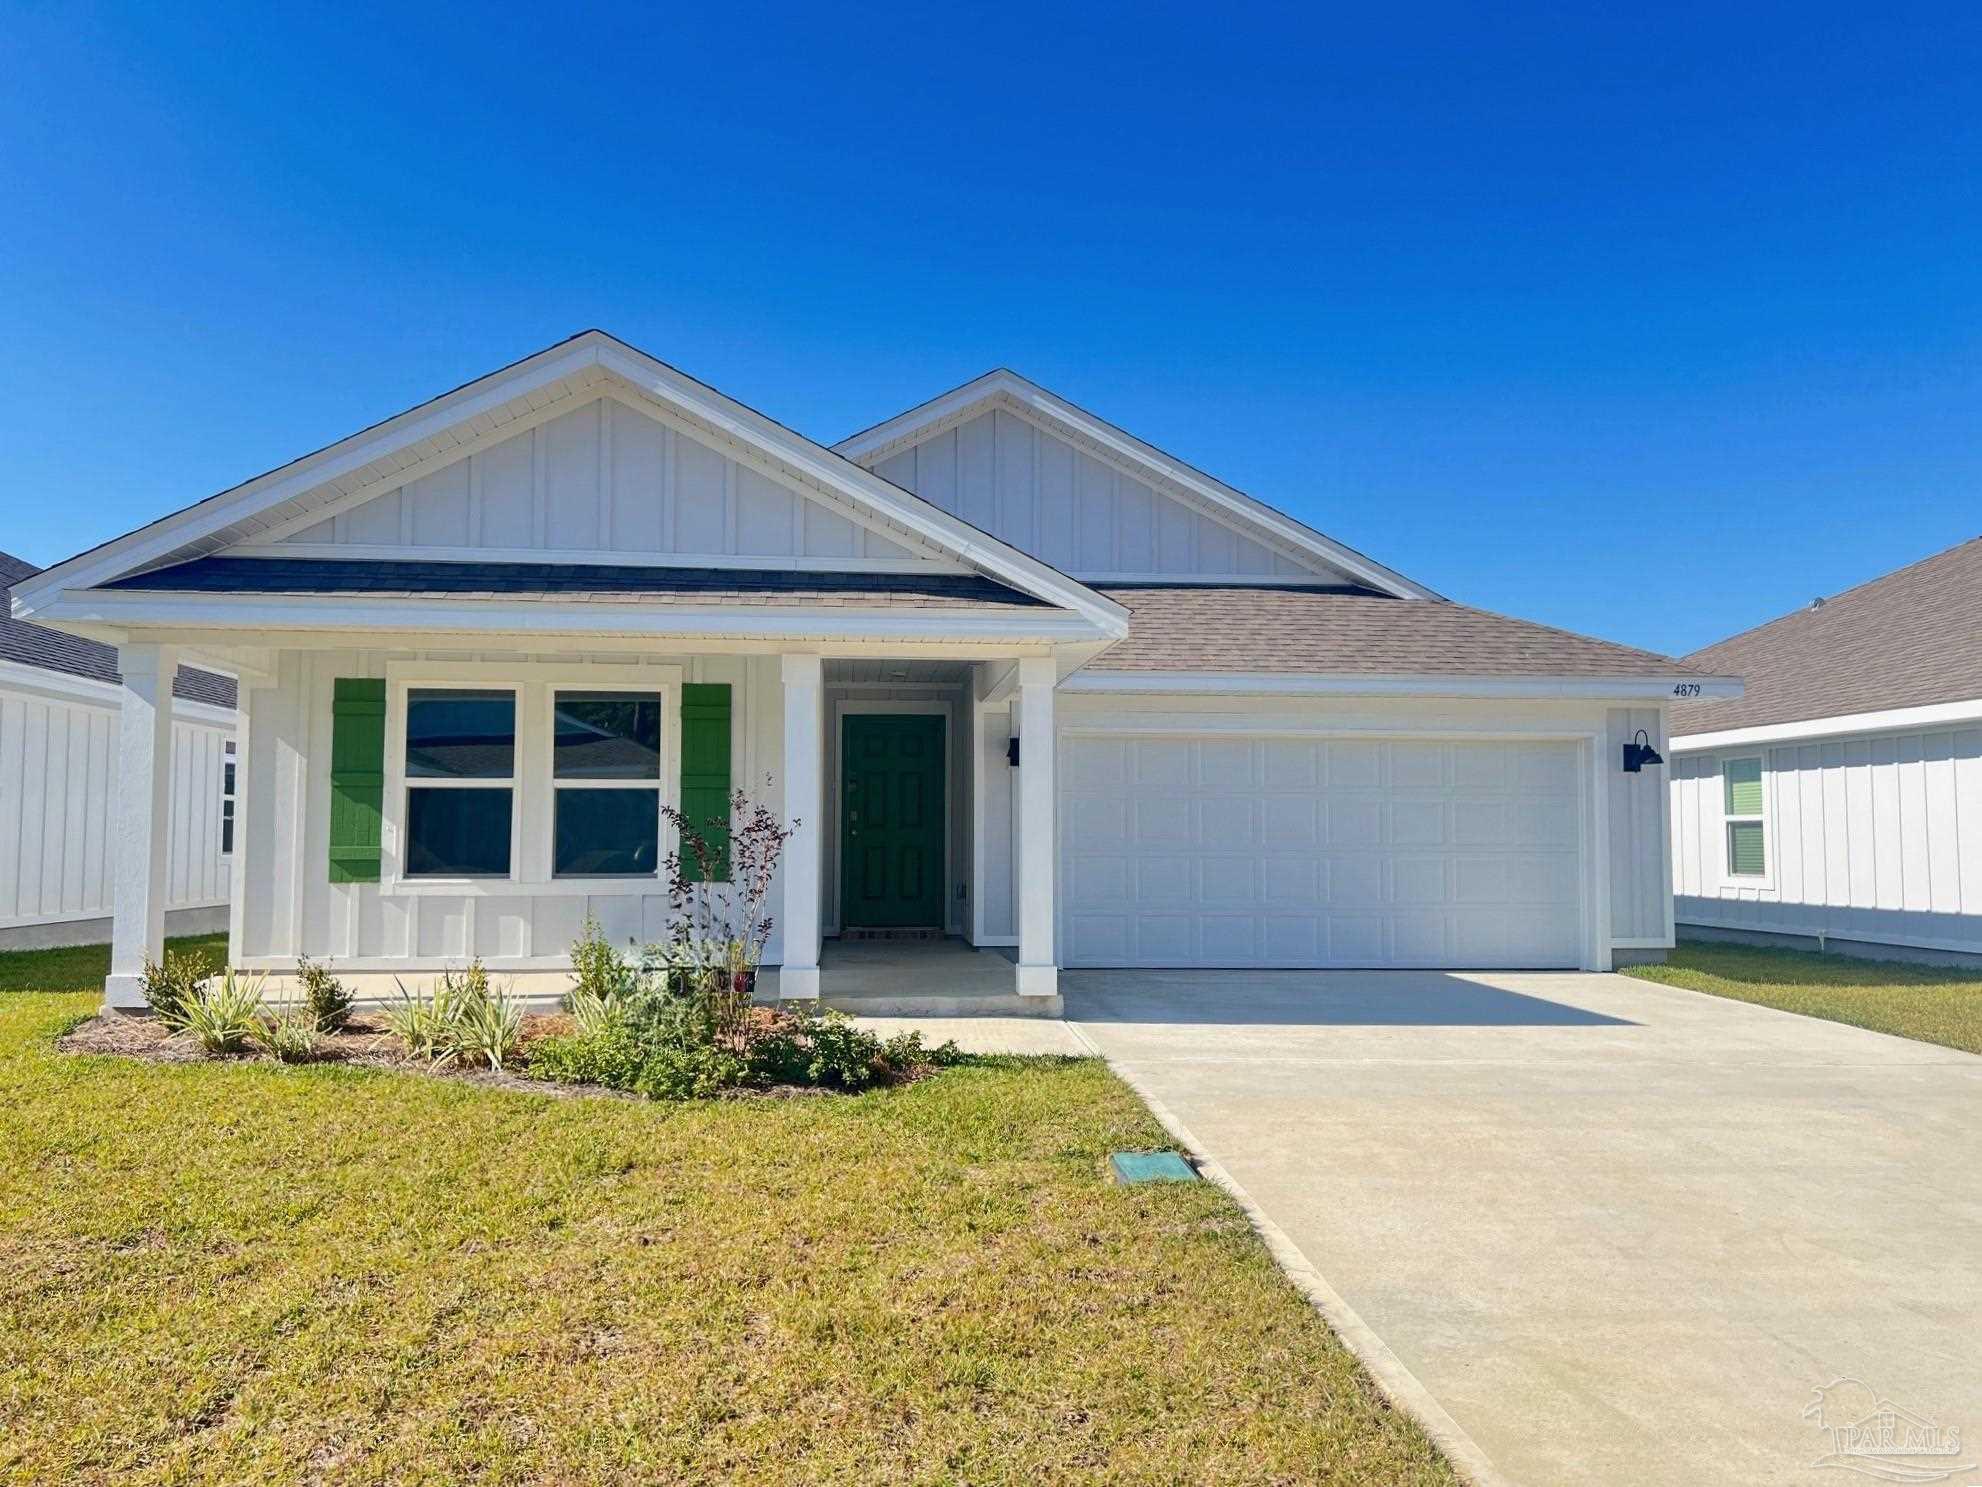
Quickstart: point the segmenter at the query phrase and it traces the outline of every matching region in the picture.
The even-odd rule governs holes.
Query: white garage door
[[[1578,748],[1570,742],[1474,742],[1073,734],[1064,739],[1062,813],[1062,963],[1077,967],[1574,967],[1582,960]]]

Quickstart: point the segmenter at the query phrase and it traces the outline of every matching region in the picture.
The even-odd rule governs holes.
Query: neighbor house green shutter
[[[338,678],[334,682],[328,880],[334,883],[377,882],[380,877],[384,747],[385,683],[382,679]]]
[[[712,853],[715,881],[728,880],[729,807],[731,791],[731,688],[726,684],[684,684],[682,690],[680,810],[692,827],[701,832]],[[692,852],[684,845],[682,855],[684,874],[691,882],[701,877]]]

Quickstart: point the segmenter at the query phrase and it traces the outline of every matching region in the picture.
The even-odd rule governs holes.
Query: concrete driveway
[[[1410,1393],[1413,1379],[1509,1483],[1847,1483],[1860,1471],[1816,1466],[1832,1442],[1807,1409],[1835,1379],[1860,1380],[1826,1395],[1828,1424],[1843,1424],[1882,1399],[1963,1437],[1960,1455],[1904,1463],[1946,1471],[1952,1484],[1981,1483],[1982,1311],[1982,1058],[1612,975],[1551,974],[1089,972],[1064,975],[1068,1021],[1232,1177],[1348,1307],[1337,1324]]]

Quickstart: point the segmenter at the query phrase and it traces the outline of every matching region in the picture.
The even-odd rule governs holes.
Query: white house
[[[121,695],[115,651],[110,646],[14,620],[0,605],[0,949],[101,942],[109,937],[113,879],[110,840],[116,778],[112,765]],[[168,927],[175,934],[224,929],[231,856],[235,687],[231,679],[187,667],[176,678],[172,707],[174,780],[166,854]],[[34,565],[0,552],[0,588],[9,589],[40,572]]]
[[[1686,659],[1694,666],[1744,675],[1748,688],[1741,699],[1684,703],[1674,709],[1671,774],[1677,919],[1689,929],[1862,953],[1904,951],[1982,955],[1982,539],[1972,541],[1714,645]]]
[[[17,615],[118,646],[123,677],[117,912],[109,1000],[129,1005],[164,903],[169,775],[161,703],[182,660],[238,676],[245,718],[231,933],[236,962],[281,973],[305,953],[377,981],[478,955],[526,992],[561,987],[569,943],[588,912],[616,938],[658,937],[664,926],[662,801],[703,810],[731,785],[769,781],[772,805],[796,825],[777,892],[776,985],[785,997],[832,993],[859,980],[849,931],[943,931],[979,948],[1017,1009],[1056,1006],[1060,967],[1605,966],[1672,942],[1663,777],[1620,769],[1621,747],[1641,730],[1659,744],[1674,694],[1737,695],[1739,684],[1668,659],[1457,605],[1007,371],[994,372],[827,449],[602,332],[590,331],[76,557],[17,589]]]

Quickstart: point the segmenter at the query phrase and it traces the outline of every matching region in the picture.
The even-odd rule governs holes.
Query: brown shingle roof
[[[1140,586],[1103,588],[1103,593],[1132,610],[1129,637],[1091,663],[1096,671],[1188,671],[1335,674],[1637,677],[1688,674],[1691,669],[1670,658],[1444,601],[1395,599],[1363,591],[1247,585],[1217,586]]]
[[[1743,698],[1674,707],[1670,730],[1676,735],[1808,720],[1854,713],[1982,698],[1982,538],[1978,538],[1694,653],[1686,661],[1715,673],[1742,675],[1746,684]]]
[[[120,683],[114,647],[11,617],[11,587],[43,570],[11,555],[0,553],[0,659],[112,684]],[[174,694],[181,699],[230,709],[236,706],[236,684],[230,678],[183,666],[175,677]]]

